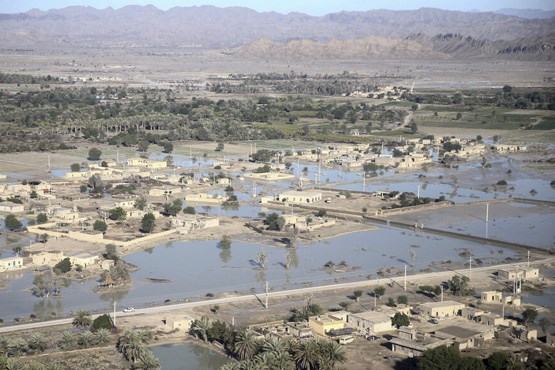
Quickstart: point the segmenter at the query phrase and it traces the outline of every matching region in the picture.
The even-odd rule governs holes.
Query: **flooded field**
[[[279,290],[377,278],[379,269],[388,268],[393,273],[402,271],[405,265],[409,265],[408,272],[416,272],[423,269],[442,270],[440,261],[448,261],[461,266],[467,261],[464,252],[469,251],[475,259],[479,259],[485,264],[499,262],[509,257],[516,257],[516,252],[471,242],[439,237],[433,235],[384,227],[377,230],[350,234],[309,244],[301,244],[295,249],[233,240],[230,250],[222,250],[217,247],[218,240],[172,242],[126,256],[125,260],[137,266],[138,270],[131,273],[133,285],[124,291],[102,294],[94,293],[95,281],[75,282],[62,290],[63,297],[46,299],[34,297],[31,292],[33,273],[29,271],[18,274],[1,291],[0,310],[2,318],[7,321],[17,317],[25,317],[33,313],[40,318],[50,317],[53,311],[56,315],[84,309],[101,312],[111,309],[113,299],[117,300],[119,307],[128,306],[142,307],[152,304],[162,304],[165,300],[178,301],[199,299],[209,293],[237,292],[247,294],[253,289],[258,292],[262,291],[265,281],[269,282],[271,289]],[[267,253],[266,269],[261,269],[254,260],[259,252]],[[323,268],[329,260],[338,266],[344,261],[345,265],[334,270]],[[290,259],[290,267],[286,270],[285,263]]]
[[[155,356],[159,358],[162,370],[179,369],[186,365],[186,369],[197,370],[217,370],[223,365],[231,361],[229,358],[217,352],[194,343],[185,343],[183,344],[174,344],[162,345],[150,347]]]

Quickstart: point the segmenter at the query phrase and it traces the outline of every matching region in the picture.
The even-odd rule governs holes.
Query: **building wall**
[[[12,270],[21,269],[23,266],[23,258],[21,257],[12,257],[10,258],[0,259],[0,271],[8,271]]]

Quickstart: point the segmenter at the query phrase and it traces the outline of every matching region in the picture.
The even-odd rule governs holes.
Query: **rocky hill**
[[[165,11],[149,6],[129,6],[119,9],[108,8],[99,10],[91,7],[72,7],[44,12],[35,10],[19,14],[0,14],[0,48],[87,47],[178,47],[193,46],[207,48],[235,48],[254,42],[250,48],[260,48],[265,39],[280,43],[280,47],[293,54],[308,52],[294,49],[306,48],[323,53],[327,51],[333,55],[377,55],[384,52],[393,55],[419,56],[429,52],[451,55],[457,50],[446,50],[445,41],[431,39],[424,42],[406,36],[421,34],[427,35],[450,34],[464,35],[465,39],[448,41],[453,45],[446,48],[476,50],[475,42],[484,43],[478,53],[493,53],[504,48],[509,53],[528,53],[531,49],[539,51],[552,35],[555,24],[555,18],[543,19],[527,19],[514,16],[492,13],[472,13],[425,8],[407,11],[375,10],[360,12],[340,12],[318,17],[299,13],[281,14],[272,12],[262,13],[240,7],[220,8],[211,6],[191,7],[176,7]],[[538,40],[526,49],[520,40]],[[502,40],[508,44],[497,45],[495,40]],[[484,52],[491,45],[491,51]]]
[[[261,39],[229,52],[243,58],[280,59],[284,60],[313,59],[421,59],[447,60],[456,59],[462,60],[471,59],[550,60],[555,60],[555,50],[553,42],[555,33],[545,37],[531,38],[523,38],[507,41],[500,40],[492,41],[452,33],[440,34],[430,37],[422,33],[408,35],[405,39],[392,38],[372,37],[350,40],[317,41],[313,40],[295,40],[287,42],[277,42],[266,39]]]

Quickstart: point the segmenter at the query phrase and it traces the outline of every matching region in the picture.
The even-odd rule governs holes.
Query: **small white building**
[[[16,257],[12,257],[0,259],[0,272],[18,270],[16,269],[21,269],[23,266],[23,258],[18,256],[14,256]]]
[[[281,193],[276,196],[276,200],[280,202],[285,202],[301,204],[309,204],[317,202],[322,200],[322,193],[313,191],[286,191],[288,192]]]
[[[348,326],[354,327],[358,329],[367,333],[377,333],[394,330],[394,326],[392,322],[391,318],[383,313],[376,311],[367,311],[360,313],[352,314],[348,314],[347,318]]]

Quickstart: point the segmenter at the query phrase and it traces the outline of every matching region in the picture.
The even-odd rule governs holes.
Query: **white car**
[[[127,307],[124,309],[123,310],[124,313],[128,313],[135,312],[135,308],[133,307]]]

